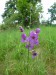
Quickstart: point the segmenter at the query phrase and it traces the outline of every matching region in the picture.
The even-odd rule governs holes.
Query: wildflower
[[[33,45],[29,44],[28,45],[27,43],[26,48],[28,48],[28,50],[31,50],[35,47]]]
[[[36,33],[40,33],[40,28],[37,28],[36,31]]]
[[[22,37],[21,42],[26,42],[26,34],[23,33],[21,39]]]
[[[27,49],[32,50],[34,47],[34,45],[38,45],[39,44],[38,37],[35,31],[31,31],[30,34],[30,36],[26,38],[26,42],[27,42],[26,48],[29,48]]]
[[[33,39],[37,38],[36,32],[35,31],[31,31],[30,33],[30,37]]]
[[[36,33],[37,32],[31,31],[30,34],[29,38],[31,46],[32,45],[36,45],[40,42],[38,42],[38,37]]]
[[[37,54],[33,49],[32,51],[32,58],[34,58],[38,55]]]
[[[19,27],[19,28],[21,32],[24,32],[24,30],[22,26]]]
[[[31,50],[35,47],[34,46],[39,44],[38,37],[39,32],[40,34],[40,29],[38,28],[37,27],[36,31],[31,31],[29,36],[28,38],[24,32],[21,37],[21,42],[25,42],[26,44],[26,49],[27,47],[29,51],[30,49],[32,53],[32,58],[34,58],[38,55],[37,54],[34,50]],[[20,31],[23,32],[25,30],[21,27],[20,26]]]

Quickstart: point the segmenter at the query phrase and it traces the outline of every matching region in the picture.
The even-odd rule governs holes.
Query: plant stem
[[[29,49],[28,47],[28,52],[27,63],[27,75],[28,75],[29,71]]]

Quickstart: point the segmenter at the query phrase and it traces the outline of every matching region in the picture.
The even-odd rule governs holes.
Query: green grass
[[[40,42],[38,46],[37,48],[36,46],[35,50],[38,52],[38,56],[34,59],[32,59],[31,54],[30,52],[29,57],[29,64],[27,64],[27,57],[28,59],[27,55],[28,51],[25,47],[25,44],[20,42],[21,38],[21,32],[20,34],[19,30],[14,29],[2,31],[0,31],[0,75],[56,75],[56,62],[55,64],[56,60],[56,27],[40,27],[41,31],[39,35],[39,42]],[[31,29],[29,30],[30,29],[25,29],[26,34],[28,35]],[[29,69],[27,74],[27,67],[28,65],[28,69]]]

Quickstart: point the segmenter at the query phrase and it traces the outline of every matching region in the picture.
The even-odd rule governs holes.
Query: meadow
[[[39,35],[39,44],[38,46],[34,48],[37,52],[38,54],[36,58],[34,60],[32,57],[30,52],[29,56],[29,60],[28,63],[29,61],[28,65],[27,64],[27,55],[28,51],[25,47],[25,44],[23,43],[21,43],[21,31],[20,33],[19,29],[11,29],[3,31],[0,31],[0,75],[56,75],[56,27],[52,27],[52,26],[50,27],[46,26],[48,27],[42,26],[44,27],[40,27],[41,31]],[[32,29],[25,29],[26,34],[29,35],[29,32],[32,30],[36,28],[34,28]],[[27,66],[28,66],[28,74],[27,71]]]

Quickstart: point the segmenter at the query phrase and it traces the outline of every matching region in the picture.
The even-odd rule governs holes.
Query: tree
[[[35,23],[35,21],[39,21],[39,12],[41,12],[41,8],[42,10],[41,6],[39,7],[38,5],[36,8],[37,2],[37,1],[41,1],[39,0],[10,0],[8,1],[7,1],[5,6],[5,10],[2,16],[3,16],[3,19],[4,23],[8,25],[9,24],[13,24],[14,26],[16,19],[19,25],[19,23],[23,23],[21,24],[25,26],[31,25]],[[38,8],[38,9],[37,10],[37,8]]]
[[[48,10],[48,11],[50,14],[50,22],[52,25],[52,21],[53,23],[55,19],[56,21],[56,3],[54,3]]]
[[[1,15],[5,18],[9,17],[15,12],[16,8],[16,0],[10,0],[6,2],[5,6],[5,10],[3,15]]]
[[[3,18],[3,22],[6,24],[13,24],[13,21],[17,18],[13,16],[13,15],[16,15],[15,12],[17,10],[16,5],[17,0],[10,0],[6,2],[5,6],[5,10],[2,16]],[[13,17],[12,19],[12,15]]]

